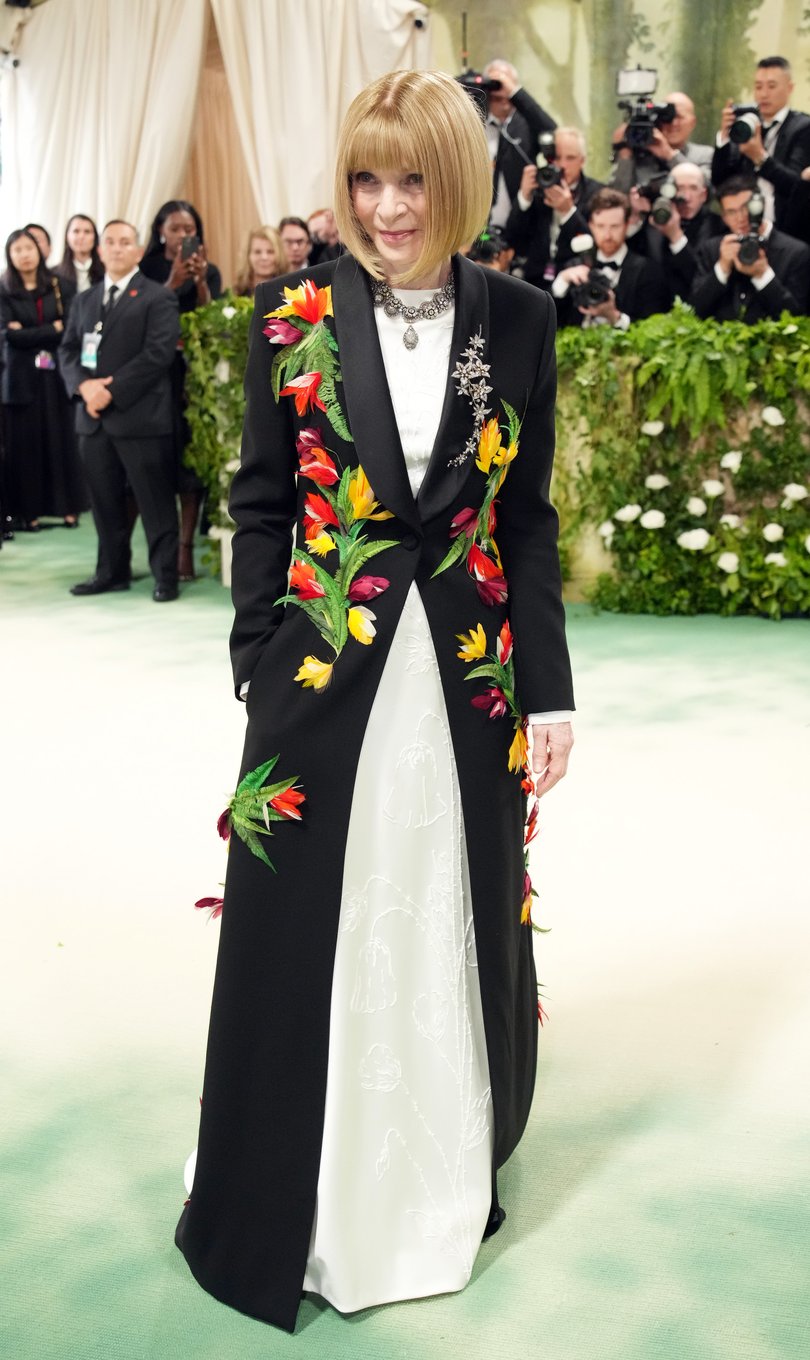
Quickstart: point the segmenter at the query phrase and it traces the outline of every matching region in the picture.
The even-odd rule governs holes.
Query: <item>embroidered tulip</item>
[[[302,451],[300,456],[299,469],[300,474],[323,486],[334,485],[339,479],[339,474],[332,459],[324,449],[319,447],[313,447]]]
[[[307,563],[295,561],[290,570],[290,587],[296,591],[302,600],[310,600],[325,597],[325,590],[318,580],[314,567]]]
[[[296,437],[296,449],[300,456],[310,449],[319,448],[323,448],[323,441],[322,436],[319,430],[313,427],[304,427],[298,433]]]
[[[517,443],[511,442],[507,448],[501,444],[500,448],[496,450],[493,456],[493,462],[495,465],[505,467],[514,460],[518,452]]]
[[[217,831],[220,837],[224,840],[229,840],[231,832],[231,819],[230,808],[226,808],[220,815],[217,822]]]
[[[526,823],[524,838],[524,845],[527,846],[535,839],[538,831],[538,824],[539,804],[536,799],[532,805]],[[530,781],[528,781],[531,789],[534,789]]]
[[[486,635],[482,625],[478,623],[468,634],[457,635],[457,639],[462,645],[462,649],[456,654],[461,660],[468,663],[485,657],[487,646]]]
[[[317,394],[322,376],[320,372],[308,372],[294,379],[281,389],[280,396],[294,396],[296,411],[299,416],[305,415],[308,409],[317,408],[325,412],[327,408]]]
[[[364,645],[370,645],[376,633],[374,622],[377,616],[364,606],[356,606],[349,609],[347,618],[348,628],[354,638]]]
[[[339,521],[335,510],[329,501],[324,497],[316,493],[309,493],[306,498],[304,510],[305,533],[307,538],[315,537],[323,531],[326,525],[332,525],[339,528]]]
[[[522,726],[516,729],[514,738],[509,749],[508,762],[508,768],[510,772],[516,772],[522,769],[526,761],[528,750],[528,744],[526,736]]]
[[[317,324],[326,315],[333,315],[331,296],[331,285],[319,290],[312,280],[306,280],[295,289],[283,288],[286,303],[265,315],[269,317],[287,317],[295,314],[311,325]]]
[[[508,711],[506,698],[502,690],[498,687],[491,687],[482,694],[474,697],[471,701],[472,706],[480,709],[489,710],[489,717],[492,719],[504,716]]]
[[[309,654],[304,660],[296,675],[295,680],[301,682],[304,687],[311,687],[317,691],[322,691],[326,689],[331,681],[333,669],[333,663],[324,663]]]
[[[392,512],[385,510],[381,510],[362,467],[358,467],[350,479],[348,487],[348,493],[354,520],[365,519],[377,521],[387,520],[393,517]]]
[[[503,461],[495,459],[502,449],[502,441],[500,429],[497,419],[493,418],[484,423],[479,440],[476,466],[486,474],[489,474],[493,461]]]
[[[491,605],[502,603],[507,599],[508,593],[507,583],[498,564],[488,557],[474,543],[468,555],[468,567],[476,582],[479,596],[484,604]]]
[[[366,575],[354,580],[348,590],[348,598],[353,602],[363,602],[371,599],[382,593],[389,588],[390,583],[389,579]]]
[[[531,913],[532,899],[535,894],[532,887],[531,879],[527,871],[525,870],[523,884],[523,896],[521,914],[521,924],[531,923]]]
[[[282,318],[271,318],[263,328],[263,334],[274,344],[288,345],[296,343],[302,339],[303,333],[297,328]]]
[[[450,528],[450,538],[457,538],[462,532],[468,537],[472,536],[476,527],[478,516],[478,511],[470,507],[466,507],[452,520]]]
[[[513,639],[508,620],[503,624],[498,637],[496,646],[498,661],[502,666],[506,666],[512,655],[513,649]]]
[[[335,549],[335,543],[332,537],[326,531],[317,532],[314,528],[310,531],[307,531],[307,546],[311,554],[322,557],[326,556],[329,552]],[[312,532],[313,536],[309,538],[309,532]]]
[[[306,795],[301,791],[293,787],[277,795],[269,800],[270,807],[284,818],[301,821],[302,817],[299,807],[306,799]]]
[[[493,500],[489,506],[487,527],[489,536],[492,540],[497,526],[496,502]]]
[[[223,900],[221,897],[205,897],[196,901],[194,905],[196,909],[203,910],[210,910],[210,919],[216,919],[222,914]]]

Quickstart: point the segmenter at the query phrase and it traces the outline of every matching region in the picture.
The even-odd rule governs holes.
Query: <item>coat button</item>
[[[415,534],[409,533],[404,535],[400,541],[402,547],[409,551],[415,551],[419,546],[420,540]]]

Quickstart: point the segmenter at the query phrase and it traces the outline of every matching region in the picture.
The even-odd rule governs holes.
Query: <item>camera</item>
[[[618,107],[625,115],[626,126],[624,140],[616,149],[645,150],[651,146],[656,129],[672,123],[678,115],[673,103],[656,103],[650,98],[657,86],[657,71],[639,67],[620,70],[617,76],[617,95],[631,97],[618,99]]]
[[[556,160],[556,141],[554,132],[544,132],[538,136],[539,153],[537,159],[538,172],[537,177],[538,188],[542,192],[549,188],[563,183],[563,173],[561,169],[552,163]]]
[[[660,225],[664,225],[672,218],[673,210],[678,204],[677,186],[668,175],[653,176],[647,184],[637,186],[637,193],[650,204],[649,215],[654,222]]]
[[[574,306],[581,307],[595,307],[608,301],[613,284],[607,275],[598,269],[592,267],[587,280],[583,283],[575,285],[570,289],[569,296]]]
[[[563,172],[559,167],[550,164],[546,164],[538,167],[537,178],[538,187],[543,191],[563,183]]]
[[[502,82],[487,77],[482,73],[468,68],[454,79],[464,88],[474,101],[482,115],[486,118],[488,110],[488,95],[502,89]]]
[[[737,239],[741,245],[738,254],[739,261],[747,266],[754,264],[759,259],[760,250],[764,248],[762,240],[759,234],[759,228],[764,218],[765,204],[762,195],[754,193],[748,203],[747,208],[749,223],[749,231],[738,235]]]
[[[734,107],[734,120],[729,129],[729,140],[733,143],[739,145],[748,141],[755,135],[757,130],[762,125],[757,105],[739,105]]]

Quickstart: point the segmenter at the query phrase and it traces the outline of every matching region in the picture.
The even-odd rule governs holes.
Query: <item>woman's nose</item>
[[[386,220],[393,220],[401,213],[403,205],[398,186],[394,184],[384,184],[381,190],[378,206],[378,211],[381,217]]]

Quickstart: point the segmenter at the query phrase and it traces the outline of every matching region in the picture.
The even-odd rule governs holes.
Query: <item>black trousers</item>
[[[160,586],[174,586],[177,581],[178,525],[175,495],[176,475],[172,435],[135,438],[111,436],[101,427],[91,435],[80,436],[80,449],[90,493],[91,506],[99,541],[97,575],[109,581],[124,581],[130,578],[130,524],[127,509],[126,487],[131,488],[141,514],[148,545],[150,569]]]

